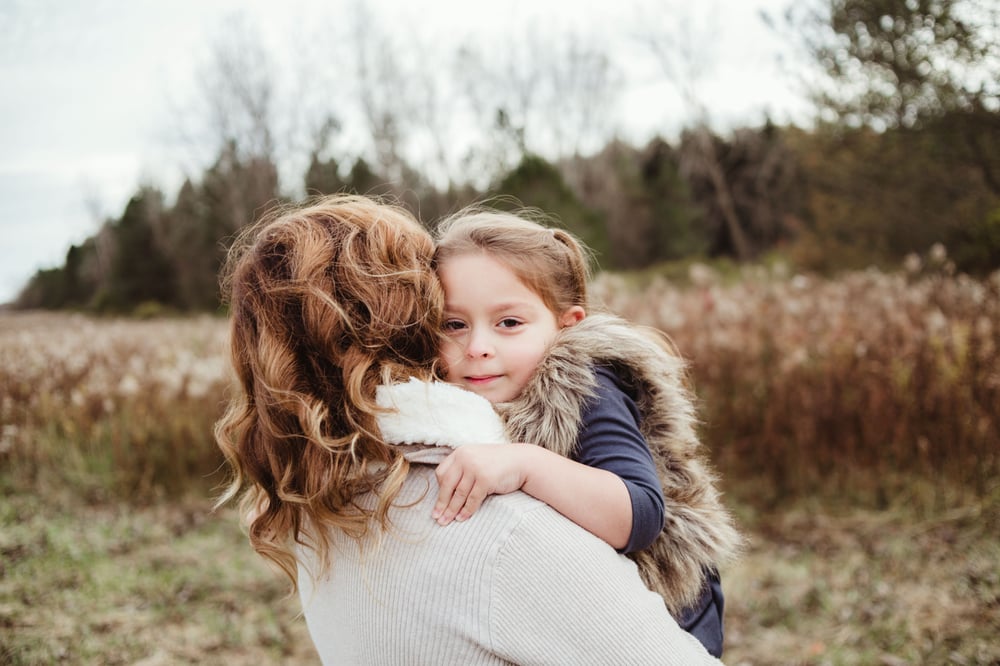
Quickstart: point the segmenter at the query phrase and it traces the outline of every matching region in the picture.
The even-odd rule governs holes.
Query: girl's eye
[[[444,330],[447,332],[452,332],[461,330],[465,328],[465,323],[460,320],[449,320],[444,323]]]
[[[518,320],[513,318],[505,318],[498,323],[498,326],[502,328],[514,328],[520,325],[522,323]]]

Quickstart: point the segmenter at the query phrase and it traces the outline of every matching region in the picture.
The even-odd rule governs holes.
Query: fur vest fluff
[[[699,448],[694,404],[684,381],[685,362],[678,356],[668,353],[652,335],[614,315],[595,314],[562,331],[521,395],[512,401],[497,406],[511,440],[538,444],[564,456],[571,456],[577,441],[582,411],[596,388],[593,365],[609,366],[633,392],[641,417],[640,428],[652,451],[665,498],[665,527],[649,548],[631,555],[650,589],[659,593],[674,614],[697,600],[705,578],[705,569],[722,565],[736,556],[742,540],[728,511],[722,506],[713,471]]]

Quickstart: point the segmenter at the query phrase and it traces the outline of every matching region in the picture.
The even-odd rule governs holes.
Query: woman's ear
[[[586,312],[582,306],[573,306],[564,311],[559,320],[559,324],[560,328],[570,327],[578,323],[586,317]]]

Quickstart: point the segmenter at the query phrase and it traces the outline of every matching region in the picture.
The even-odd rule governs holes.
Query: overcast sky
[[[68,247],[94,234],[102,218],[119,216],[128,198],[142,182],[154,182],[172,198],[183,165],[170,144],[179,111],[195,93],[195,77],[208,60],[210,49],[238,15],[259,29],[272,49],[282,50],[313,27],[331,23],[350,8],[348,1],[290,0],[279,3],[266,0],[89,0],[0,0],[0,141],[0,303],[11,299],[37,269],[62,265]],[[778,122],[805,119],[807,110],[793,80],[783,73],[780,58],[787,64],[789,48],[757,16],[761,9],[779,14],[790,0],[718,0],[712,4],[675,1],[678,16],[698,12],[686,19],[695,28],[711,26],[714,62],[699,91],[719,127],[759,123],[767,112]],[[613,3],[572,0],[498,0],[494,2],[370,0],[374,10],[387,25],[439,36],[445,41],[482,33],[510,31],[525,23],[559,26],[572,20],[604,32],[619,30],[626,35],[625,21],[649,1],[662,8],[670,0],[619,0]],[[676,90],[645,78],[629,82],[618,107],[617,121],[626,136],[639,140],[684,126]]]

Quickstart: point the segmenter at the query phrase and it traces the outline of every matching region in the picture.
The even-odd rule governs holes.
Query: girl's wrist
[[[526,489],[536,480],[538,474],[544,475],[549,473],[547,466],[547,460],[550,455],[556,455],[543,447],[534,444],[524,443],[517,446],[522,447],[519,457],[519,465],[521,469],[522,484],[521,488],[530,494]]]

